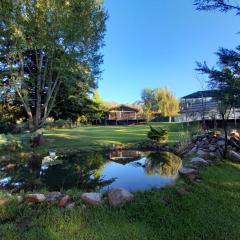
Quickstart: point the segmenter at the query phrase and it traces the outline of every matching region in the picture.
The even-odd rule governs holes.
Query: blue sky
[[[192,0],[105,0],[105,7],[109,14],[109,18],[107,22],[107,31],[105,41],[106,45],[103,50],[104,55],[104,59],[102,79],[99,83],[99,91],[103,100],[110,101],[115,101],[121,103],[130,103],[140,99],[142,89],[146,87],[154,88],[167,86],[179,97],[183,96],[197,90],[201,90],[201,85],[197,79],[197,73],[193,70],[196,66],[195,62],[206,60],[210,66],[215,64],[217,59],[214,53],[221,47],[233,48],[240,44],[239,25],[240,16],[235,16],[234,13],[204,12],[195,11]]]

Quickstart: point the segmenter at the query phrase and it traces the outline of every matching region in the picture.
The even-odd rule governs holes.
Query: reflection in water
[[[178,175],[178,170],[181,165],[181,159],[173,154],[165,152],[141,152],[142,156],[139,158],[136,151],[136,157],[128,159],[121,159],[118,161],[113,161],[105,165],[102,174],[102,178],[107,179],[112,177],[116,178],[114,182],[110,185],[104,188],[103,191],[109,188],[118,187],[122,187],[131,191],[144,190],[154,188],[159,188],[173,183],[176,179]],[[122,155],[127,153],[121,153]]]
[[[77,188],[87,190],[93,190],[97,188],[104,190],[113,187],[122,187],[133,191],[138,190],[146,189],[154,187],[160,187],[173,182],[181,165],[181,160],[173,154],[165,152],[147,153],[136,151],[123,151],[119,152],[111,152],[108,157],[102,153],[94,153],[60,156],[54,160],[48,157],[41,159],[35,156],[26,163],[17,165],[14,169],[6,169],[2,168],[0,171],[0,187],[3,188],[19,190],[22,189],[29,190],[38,189],[43,187],[49,190],[63,190]]]
[[[135,161],[142,158],[144,156],[143,152],[131,150],[124,150],[120,151],[114,151],[110,152],[109,156],[110,160],[119,162],[123,164],[129,163],[131,161]]]
[[[47,188],[49,190],[57,190],[75,188],[90,189],[90,190],[94,189],[98,186],[106,184],[100,178],[101,174],[98,172],[108,160],[103,154],[97,153],[96,154],[72,155],[61,157],[53,161],[45,157],[43,161],[39,158],[35,156],[31,159],[29,159],[27,163],[23,164],[19,164],[15,169],[7,169],[3,171],[0,171],[0,179],[5,179],[8,177],[8,182],[4,181],[2,185],[0,180],[0,187],[9,188],[7,189],[16,188],[16,183],[20,183],[19,188],[30,190],[37,189],[43,187]]]
[[[93,153],[95,154],[69,156],[62,158],[63,162],[57,165],[49,167],[45,174],[43,176],[43,180],[44,184],[52,189],[80,188],[83,189],[94,189],[98,186],[105,183],[100,180],[101,175],[99,171],[107,161],[103,154],[97,153]]]
[[[178,175],[178,171],[180,168],[182,164],[182,162],[180,158],[174,154],[170,152],[153,152],[148,155],[145,165],[146,163],[146,173],[149,175],[157,175],[166,176],[171,177],[169,176],[174,176]]]

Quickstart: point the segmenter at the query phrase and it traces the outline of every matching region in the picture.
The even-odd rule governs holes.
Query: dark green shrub
[[[55,128],[59,128],[60,129],[65,127],[65,120],[61,119],[59,119],[54,122],[54,126]]]
[[[0,124],[0,134],[3,133],[7,133],[11,132],[14,127],[14,125],[12,123],[4,122],[1,121]]]
[[[150,130],[147,135],[149,139],[156,141],[160,143],[163,143],[167,141],[168,139],[168,130],[166,129],[160,128],[162,127],[157,127],[155,128],[150,125]]]
[[[49,121],[44,124],[44,128],[48,130],[61,129],[65,128],[66,122],[66,121],[62,119],[59,119],[55,121]]]

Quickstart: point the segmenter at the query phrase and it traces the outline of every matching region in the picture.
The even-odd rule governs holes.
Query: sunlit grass
[[[72,129],[62,129],[50,131],[46,131],[44,134],[52,147],[57,149],[76,148],[83,151],[86,147],[90,148],[101,149],[104,145],[113,144],[126,145],[124,144],[134,143],[142,141],[147,140],[147,133],[149,130],[149,125],[132,125],[130,126],[91,126],[83,127]],[[181,134],[184,134],[184,128],[183,124],[173,123],[152,123],[152,125],[161,127],[169,129],[169,143],[174,144],[179,140],[178,136]]]
[[[143,125],[117,126],[87,126],[76,128],[70,129],[44,130],[44,134],[46,141],[44,146],[34,150],[40,152],[47,152],[51,149],[55,149],[59,152],[87,151],[98,151],[103,149],[107,145],[122,145],[131,144],[147,140],[147,133],[149,130],[149,124]],[[183,135],[187,136],[186,129],[186,125],[179,123],[152,123],[150,124],[158,127],[167,128],[169,131],[169,139],[168,143],[171,145],[181,140]],[[0,135],[0,148],[9,141],[13,138],[21,143],[23,147],[22,151],[32,151],[29,141],[31,137],[30,133],[25,134],[21,134],[13,135],[7,138],[6,139],[6,135]],[[1,152],[4,154],[11,154],[8,152]]]

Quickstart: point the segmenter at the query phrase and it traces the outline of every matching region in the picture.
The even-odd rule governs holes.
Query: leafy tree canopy
[[[18,96],[28,116],[29,124],[33,130],[43,125],[53,108],[61,86],[67,90],[78,85],[79,90],[85,92],[96,86],[96,82],[101,72],[99,67],[102,62],[102,57],[100,50],[103,45],[106,15],[101,2],[96,0],[6,0],[2,0],[0,6],[0,66],[2,83],[8,85]]]

